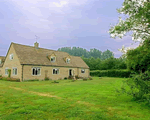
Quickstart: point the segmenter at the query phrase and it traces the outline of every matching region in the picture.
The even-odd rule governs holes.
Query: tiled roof
[[[50,66],[48,65],[57,66],[76,67],[85,68],[89,68],[86,64],[81,58],[76,56],[72,56],[70,55],[71,58],[70,63],[65,63],[67,62],[63,59],[67,57],[68,57],[69,54],[65,52],[58,51],[41,48],[38,48],[38,49],[33,46],[29,46],[13,43],[11,44],[13,45],[17,55],[19,59],[21,64],[26,64],[39,65],[43,65]],[[56,62],[50,62],[50,61],[47,56],[48,56],[54,53],[56,56]]]

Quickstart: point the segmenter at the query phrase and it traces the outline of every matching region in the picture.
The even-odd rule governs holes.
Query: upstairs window
[[[83,69],[82,68],[81,73],[85,73],[85,69]]]
[[[41,73],[41,68],[35,67],[33,68],[32,69],[32,75],[40,75]]]
[[[70,59],[67,59],[66,62],[69,63],[70,63]]]
[[[55,62],[55,57],[51,57],[51,62]]]
[[[0,58],[0,64],[2,64],[2,60]]]
[[[17,68],[13,68],[13,75],[17,75]]]
[[[53,69],[53,74],[59,74],[59,69]]]
[[[13,54],[10,54],[10,60],[13,60]]]

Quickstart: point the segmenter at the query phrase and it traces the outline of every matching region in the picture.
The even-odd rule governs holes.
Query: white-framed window
[[[10,56],[10,60],[13,60],[13,54],[10,54],[9,58]]]
[[[85,73],[85,69],[81,69],[81,73]]]
[[[41,75],[41,68],[37,67],[33,67],[35,68],[32,68],[32,75]]]
[[[17,68],[13,68],[13,75],[17,75]]]
[[[70,63],[70,59],[67,58],[66,62],[69,63]]]
[[[51,62],[55,62],[55,57],[51,57]]]
[[[5,68],[5,75],[8,75],[8,69],[10,68]]]
[[[59,74],[59,69],[55,69],[57,68],[53,69],[53,74]]]
[[[0,58],[0,64],[2,64],[2,60]]]

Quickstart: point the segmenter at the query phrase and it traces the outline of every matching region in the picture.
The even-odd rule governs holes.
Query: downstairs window
[[[41,68],[35,67],[33,68],[32,69],[32,75],[41,75]]]
[[[53,69],[53,74],[59,74],[59,69]]]

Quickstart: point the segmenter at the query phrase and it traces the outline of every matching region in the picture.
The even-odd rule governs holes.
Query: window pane
[[[37,69],[37,74],[40,75],[40,68]]]
[[[35,74],[35,69],[33,67],[32,74],[35,75],[34,72]]]
[[[59,69],[57,69],[57,74],[59,74]]]
[[[35,75],[37,75],[37,69],[35,67]]]
[[[53,74],[55,74],[55,69],[53,69]]]
[[[15,75],[17,75],[17,69],[15,69]]]
[[[8,69],[5,69],[5,74],[8,75]]]

